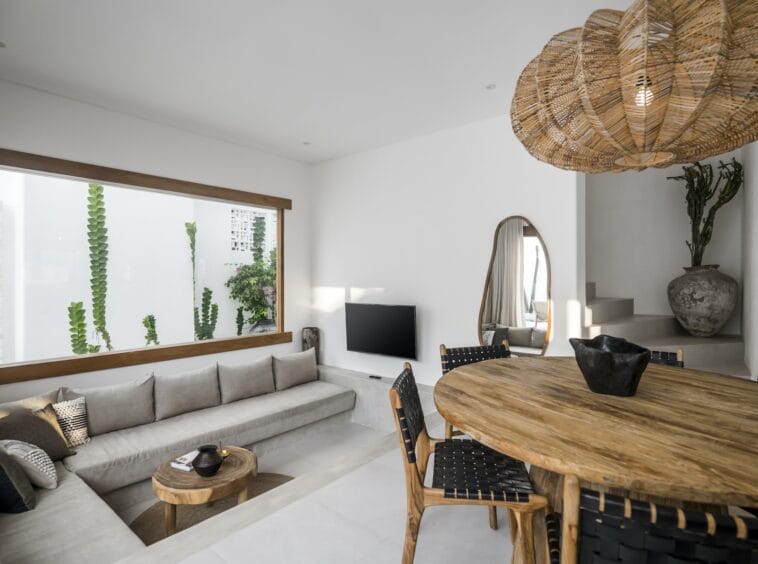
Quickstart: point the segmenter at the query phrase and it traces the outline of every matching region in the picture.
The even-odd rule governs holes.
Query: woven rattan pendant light
[[[554,36],[535,59],[524,69],[518,81],[511,109],[513,130],[532,156],[561,168],[586,172],[618,171],[691,162],[732,150],[758,138],[758,0],[638,0],[626,11],[600,10],[593,13],[582,28],[568,30]]]

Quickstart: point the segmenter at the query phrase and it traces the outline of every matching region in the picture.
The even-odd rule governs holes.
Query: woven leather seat
[[[488,499],[505,501],[526,502],[534,491],[524,463],[497,452],[475,441],[453,439],[436,444],[435,452],[432,487],[443,489],[445,497],[457,499]]]
[[[579,507],[578,564],[609,564],[613,563],[644,564],[758,564],[758,519],[733,517],[680,509],[582,489]]]

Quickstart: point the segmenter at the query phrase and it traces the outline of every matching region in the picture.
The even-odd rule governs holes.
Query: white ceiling
[[[521,69],[553,33],[580,25],[592,10],[602,7],[624,9],[630,0],[159,0],[0,0],[0,41],[8,45],[0,50],[0,78],[130,114],[304,161],[315,162],[390,144],[401,140],[508,113],[513,87]],[[490,83],[498,84],[495,90],[484,89]]]

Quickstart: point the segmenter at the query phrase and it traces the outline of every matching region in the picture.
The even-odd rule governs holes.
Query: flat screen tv
[[[412,359],[416,359],[416,337],[415,306],[366,304],[360,303],[346,303],[346,324],[347,350],[351,351],[369,353]]]

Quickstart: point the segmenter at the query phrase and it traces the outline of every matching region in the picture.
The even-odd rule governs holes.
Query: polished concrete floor
[[[400,561],[405,527],[405,487],[401,453],[396,444],[388,442],[384,453],[351,470],[341,477],[196,552],[182,561],[187,564],[260,563],[325,563],[333,564],[380,563],[396,564]],[[509,562],[512,550],[505,513],[500,515],[501,527],[496,531],[489,529],[486,508],[449,507],[429,508],[423,517],[415,561],[419,563]]]

